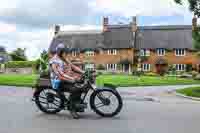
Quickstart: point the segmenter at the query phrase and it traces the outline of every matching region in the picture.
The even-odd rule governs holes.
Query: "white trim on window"
[[[111,49],[107,50],[108,55],[117,55],[117,50],[115,49]]]
[[[76,57],[77,55],[77,51],[75,50],[72,51],[72,56]]]
[[[140,51],[140,55],[143,56],[150,56],[150,50],[148,49],[141,49]]]
[[[157,55],[160,56],[164,56],[165,54],[165,49],[163,48],[158,48],[157,51]]]
[[[151,64],[142,64],[142,70],[145,71],[150,71],[151,69]]]
[[[94,56],[95,52],[94,54],[94,51],[89,50],[91,51],[87,51],[84,53],[88,56]]]
[[[184,49],[175,49],[174,52],[175,50],[175,55],[178,56],[185,56],[186,54],[186,50]]]
[[[87,69],[91,70],[94,70],[95,69],[95,65],[93,64],[85,64],[85,70],[89,70]]]
[[[175,64],[176,71],[185,71],[186,69],[186,64]]]
[[[106,65],[107,67],[108,72],[109,70],[113,70],[111,71],[115,70],[113,71],[117,70],[117,64],[108,64]]]

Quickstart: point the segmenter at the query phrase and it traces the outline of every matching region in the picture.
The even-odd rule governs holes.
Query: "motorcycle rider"
[[[75,119],[79,118],[79,116],[76,109],[79,104],[81,106],[80,100],[81,94],[80,88],[79,87],[77,91],[73,85],[77,82],[80,81],[81,74],[82,74],[85,72],[78,67],[72,64],[66,57],[66,53],[68,50],[65,46],[65,45],[61,43],[61,44],[58,45],[56,49],[56,54],[51,58],[49,62],[51,75],[51,82],[54,89],[63,89],[63,88],[66,84],[69,88],[71,94],[70,95],[70,110],[71,114]]]

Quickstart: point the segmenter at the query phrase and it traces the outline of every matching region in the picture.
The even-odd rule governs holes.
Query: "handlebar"
[[[95,78],[94,73],[97,71],[85,71],[81,76],[80,82],[90,81],[93,82],[94,78]]]

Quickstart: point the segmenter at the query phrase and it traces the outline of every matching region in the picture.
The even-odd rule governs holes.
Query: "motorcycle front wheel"
[[[116,90],[108,89],[102,89],[94,91],[90,98],[90,103],[91,107],[95,113],[96,112],[99,115],[103,117],[113,117],[119,114],[122,108],[123,104],[122,99],[120,95]]]

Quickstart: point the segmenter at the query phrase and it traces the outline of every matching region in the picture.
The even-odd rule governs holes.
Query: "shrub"
[[[35,67],[36,62],[34,61],[10,61],[6,63],[6,67],[9,68],[24,68],[31,67]]]
[[[97,67],[97,70],[105,70],[105,66],[101,64],[100,63]]]
[[[147,72],[149,73],[145,73],[145,76],[157,76],[157,74],[152,72]]]
[[[142,71],[133,71],[132,74],[134,76],[140,76],[144,75],[144,72]]]
[[[173,65],[169,65],[168,71],[172,74],[175,75],[176,73],[176,67]]]
[[[192,69],[192,64],[187,64],[186,67],[186,71],[188,72],[192,71],[193,67]]]
[[[184,73],[179,77],[182,78],[192,78],[193,77],[192,74],[188,73]]]
[[[193,78],[195,78],[199,73],[196,71],[192,71],[192,73],[191,73]]]
[[[197,76],[193,79],[197,80],[200,80],[200,74],[196,75]]]

